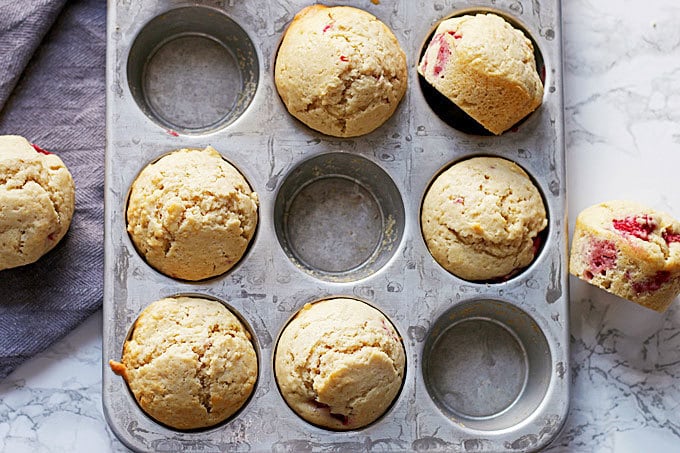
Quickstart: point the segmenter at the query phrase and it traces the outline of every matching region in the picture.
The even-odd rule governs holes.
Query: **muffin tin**
[[[540,449],[556,436],[566,418],[569,398],[566,187],[562,102],[561,22],[559,1],[536,2],[527,0],[351,2],[377,16],[393,30],[408,57],[409,79],[407,94],[392,118],[370,135],[343,140],[316,133],[289,115],[277,94],[272,77],[276,50],[288,23],[309,1],[108,1],[107,138],[105,208],[105,255],[103,403],[109,425],[124,444],[138,451],[306,451],[345,450],[426,451],[524,451]],[[252,332],[260,370],[253,397],[236,416],[213,428],[192,432],[172,430],[155,422],[141,411],[122,379],[111,372],[107,361],[120,359],[123,344],[137,316],[151,301],[182,293],[222,300]],[[368,427],[348,432],[328,431],[305,422],[286,405],[277,387],[272,365],[277,338],[289,319],[306,303],[333,296],[354,297],[374,305],[390,319],[402,337],[408,359],[402,390],[386,414]],[[177,281],[153,270],[137,253],[126,231],[125,212],[129,188],[143,166],[179,148],[202,148],[211,144],[244,175],[260,199],[258,229],[244,258],[225,275],[198,282]],[[466,282],[445,271],[429,254],[420,230],[420,205],[432,178],[452,163],[476,155],[499,156],[516,162],[533,178],[544,198],[549,221],[543,247],[529,268],[505,282]],[[498,13],[525,31],[535,44],[545,87],[543,105],[513,130],[497,137],[478,134],[464,126],[458,131],[420,82],[415,66],[437,22],[450,16],[485,11]]]

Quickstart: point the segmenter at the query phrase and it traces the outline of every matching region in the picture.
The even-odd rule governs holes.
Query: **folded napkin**
[[[105,80],[106,2],[102,0],[83,0],[67,2],[63,0],[0,0],[0,134],[17,134],[60,156],[72,173],[76,187],[76,209],[69,232],[57,247],[33,264],[0,272],[0,379],[6,376],[21,363],[63,336],[100,307],[102,302],[103,270],[103,201],[105,134]]]

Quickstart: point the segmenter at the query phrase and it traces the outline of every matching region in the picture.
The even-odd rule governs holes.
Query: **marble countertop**
[[[572,229],[576,214],[587,206],[609,199],[632,199],[672,213],[680,219],[680,187],[677,174],[680,162],[680,4],[675,0],[564,0],[563,7],[565,68],[565,122],[568,169],[569,224]],[[680,301],[676,300],[668,311],[661,315],[610,295],[571,277],[571,338],[572,402],[565,428],[546,451],[568,451],[599,452],[680,451]],[[64,339],[26,363],[0,383],[0,452],[127,451],[107,426],[101,404],[102,360],[101,356],[102,320],[100,311]]]

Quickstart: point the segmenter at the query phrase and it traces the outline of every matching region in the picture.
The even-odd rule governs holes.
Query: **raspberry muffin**
[[[71,174],[60,158],[30,143],[22,136],[0,136],[0,270],[12,268],[32,263],[54,248],[65,235],[69,228],[75,208],[75,186]]]
[[[275,83],[280,96],[290,113],[309,127],[325,134],[338,137],[352,137],[366,134],[376,129],[392,116],[406,90],[408,79],[405,54],[390,29],[370,13],[348,6],[328,7],[316,4],[305,8],[296,15],[284,35],[275,64]]]
[[[405,355],[402,342],[393,326],[381,312],[361,301],[345,298],[336,298],[305,305],[286,327],[280,337],[275,354],[275,372],[280,391],[290,407],[309,423],[336,430],[348,430],[361,428],[373,422],[387,410],[396,397],[402,385],[405,365]]]
[[[485,128],[496,135],[503,133],[541,105],[543,94],[543,85],[537,72],[532,42],[521,31],[516,29],[500,16],[493,14],[478,14],[451,18],[440,23],[419,64],[418,71],[427,82]]]
[[[476,157],[455,164],[438,176],[427,191],[422,206],[421,220],[422,232],[428,248],[435,260],[450,272],[461,278],[474,281],[499,280],[508,278],[531,263],[537,251],[539,234],[547,225],[546,211],[540,193],[524,170],[514,163],[504,159],[492,157]]]
[[[171,277],[195,281],[219,275],[227,271],[239,261],[245,252],[255,231],[258,219],[258,198],[239,171],[223,159],[213,147],[202,149],[181,149],[165,156],[144,168],[132,185],[127,210],[128,231],[137,249],[152,267]]]
[[[257,358],[249,333],[238,319],[223,305],[217,301],[193,297],[178,297],[162,299],[151,304],[141,313],[134,325],[130,338],[125,342],[121,362],[109,361],[112,371],[124,378],[140,406],[152,418],[170,427],[183,430],[209,427],[224,421],[240,409],[252,393],[258,374]]]
[[[680,292],[680,223],[665,212],[660,212],[633,201],[615,200],[599,204],[583,210],[576,219],[570,255],[570,273],[587,282],[618,296],[659,312],[665,311]]]

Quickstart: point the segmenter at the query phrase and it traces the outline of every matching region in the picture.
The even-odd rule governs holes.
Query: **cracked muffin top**
[[[541,194],[523,169],[511,161],[494,157],[475,157],[455,164],[438,176],[427,191],[423,201],[421,217],[422,232],[428,248],[435,260],[450,272],[463,279],[477,281],[507,279],[532,262],[538,248],[538,234],[547,227],[546,211]]]
[[[278,52],[275,67],[275,81],[278,92],[290,113],[311,128],[328,135],[339,137],[352,137],[366,134],[376,129],[391,117],[405,93],[408,80],[405,55],[395,36],[387,26],[368,12],[348,6],[327,7],[323,5],[312,5],[301,10],[294,18],[286,32]]]
[[[0,270],[12,268],[32,263],[54,248],[64,236],[69,228],[75,208],[75,186],[70,172],[59,157],[31,144],[22,136],[0,136]]]
[[[280,337],[275,354],[275,367],[276,379],[283,397],[292,409],[310,423],[337,430],[348,430],[360,428],[373,422],[389,408],[401,388],[405,370],[405,353],[400,337],[391,323],[380,311],[358,300],[345,298],[336,298],[305,305],[287,326]]]
[[[124,378],[142,409],[154,419],[170,427],[183,430],[209,427],[224,421],[240,409],[252,393],[258,374],[257,358],[249,333],[238,319],[223,305],[217,301],[192,297],[177,297],[158,300],[147,307],[136,320],[130,338],[125,342],[121,362],[111,360],[109,364],[113,371]]]
[[[195,281],[220,275],[235,265],[243,256],[255,231],[258,219],[258,197],[251,189],[243,176],[212,147],[208,147],[203,150],[191,149],[182,149],[169,154],[144,168],[132,185],[127,210],[128,231],[137,249],[152,267],[171,277]]]

